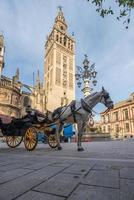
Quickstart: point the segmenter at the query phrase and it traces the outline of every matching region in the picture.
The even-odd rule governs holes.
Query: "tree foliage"
[[[122,18],[124,19],[123,23],[126,24],[126,28],[128,28],[129,22],[130,24],[131,11],[134,7],[134,0],[115,0],[112,2],[116,2],[115,3],[119,9],[119,13],[117,13],[117,20],[120,20]],[[95,5],[96,6],[96,10],[100,15],[100,16],[104,18],[107,15],[111,14],[111,15],[115,14],[113,9],[112,6],[109,6],[107,1],[103,0],[86,0],[88,1]]]

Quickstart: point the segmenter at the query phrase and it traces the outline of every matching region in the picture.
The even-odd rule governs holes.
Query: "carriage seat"
[[[11,122],[12,124],[12,122],[17,123],[25,122],[29,122],[31,120],[28,118],[13,118]]]

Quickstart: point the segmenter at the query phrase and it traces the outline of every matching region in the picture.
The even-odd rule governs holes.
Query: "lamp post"
[[[97,83],[97,81],[95,80],[97,73],[95,70],[95,63],[93,63],[90,67],[90,63],[87,57],[87,55],[85,55],[85,58],[83,62],[83,67],[77,66],[77,73],[76,71],[75,77],[77,82],[77,86],[80,88],[82,85],[82,81],[83,83],[83,87],[82,91],[84,94],[84,96],[86,96],[92,93],[90,92],[94,89],[90,87],[91,79],[92,81],[92,83],[95,87]]]

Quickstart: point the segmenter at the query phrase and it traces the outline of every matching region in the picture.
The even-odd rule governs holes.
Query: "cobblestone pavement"
[[[5,143],[0,143],[0,200],[14,200],[12,199],[21,200],[134,200],[134,140],[118,141],[108,141],[84,143],[85,152],[77,152],[76,143],[66,143],[62,144],[64,150],[60,151],[51,148],[46,144],[38,144],[37,149],[31,152],[26,151],[23,145],[15,149],[8,148]]]

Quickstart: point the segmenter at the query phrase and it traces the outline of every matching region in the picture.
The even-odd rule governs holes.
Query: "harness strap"
[[[92,110],[90,106],[89,108],[89,105],[83,100],[85,99],[81,99],[81,104],[83,109],[88,112],[91,113]]]

